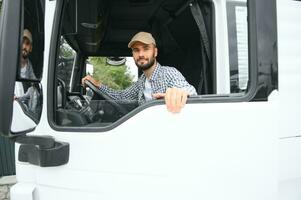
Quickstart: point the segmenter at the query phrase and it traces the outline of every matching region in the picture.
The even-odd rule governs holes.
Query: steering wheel
[[[105,93],[97,88],[97,87],[88,80],[86,80],[84,81],[85,85],[86,85],[97,94],[104,99],[115,108],[121,113],[123,114],[127,114],[129,112],[126,109],[119,104],[118,103],[117,104],[115,100]]]

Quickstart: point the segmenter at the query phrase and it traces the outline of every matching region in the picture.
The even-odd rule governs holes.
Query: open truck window
[[[76,127],[87,128],[107,127],[131,116],[149,106],[163,103],[163,101],[154,100],[139,106],[137,102],[130,99],[125,99],[117,101],[110,98],[106,95],[99,93],[98,88],[83,87],[80,79],[89,74],[111,88],[121,90],[131,86],[143,72],[137,70],[137,74],[129,74],[136,67],[134,62],[126,62],[119,66],[118,62],[129,59],[132,55],[127,45],[133,35],[140,31],[151,32],[157,42],[158,52],[157,61],[162,65],[175,67],[181,72],[189,83],[195,87],[198,95],[192,100],[201,102],[203,97],[219,99],[226,96],[232,98],[243,95],[247,92],[249,80],[248,55],[248,41],[247,6],[246,1],[234,1],[230,0],[223,3],[215,3],[211,1],[184,1],[179,0],[133,1],[91,1],[87,2],[79,0],[77,1],[64,1],[57,5],[57,10],[62,13],[61,24],[58,25],[58,41],[55,67],[53,71],[55,82],[53,100],[53,119],[55,128],[72,128]],[[216,40],[218,33],[224,30],[228,30],[228,36],[220,37],[225,39]],[[227,13],[221,18],[218,10],[227,5]]]

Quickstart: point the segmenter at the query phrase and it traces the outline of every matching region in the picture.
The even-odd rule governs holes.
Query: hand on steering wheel
[[[128,113],[128,111],[114,100],[114,99],[102,91],[95,85],[94,86],[93,82],[97,84],[97,85],[101,85],[101,84],[91,77],[94,81],[90,81],[90,78],[86,78],[87,76],[84,78],[83,79],[84,85],[90,88],[95,93],[102,97],[104,99],[114,107],[121,113],[124,114]]]
[[[82,84],[83,86],[87,86],[88,85],[84,82],[89,81],[92,83],[92,84],[98,88],[100,88],[101,84],[99,81],[95,80],[92,76],[88,75],[83,78],[82,79]]]

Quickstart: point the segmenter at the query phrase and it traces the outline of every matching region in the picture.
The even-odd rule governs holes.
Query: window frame
[[[62,14],[63,1],[58,1],[56,7],[54,23],[51,40],[50,51],[49,67],[48,74],[48,86],[47,90],[48,92],[47,97],[48,121],[50,125],[54,130],[62,132],[105,132],[113,129],[126,121],[138,113],[142,111],[147,108],[158,105],[164,105],[164,100],[159,100],[147,102],[145,104],[141,105],[121,118],[111,124],[111,125],[103,127],[67,127],[56,125],[54,121],[54,116],[55,108],[53,94],[55,90],[54,86],[55,80],[54,73],[55,75],[56,60],[58,40],[60,29]],[[258,74],[257,45],[258,41],[257,40],[256,1],[259,0],[247,0],[248,18],[248,36],[249,66],[249,82],[248,87],[246,93],[242,94],[214,95],[200,95],[196,97],[192,97],[188,99],[187,104],[214,103],[223,103],[246,102],[252,101],[255,95],[256,95],[258,79],[257,74]],[[215,54],[213,51],[213,61],[216,65],[215,58]],[[213,45],[214,43],[213,50],[215,50],[215,38],[214,40]],[[213,35],[214,33],[214,38],[216,34],[215,29]]]
[[[64,39],[67,44],[72,50],[74,54],[74,56],[72,60],[73,60],[72,64],[71,75],[70,79],[67,85],[68,89],[67,91],[71,93],[72,92],[74,79],[75,78],[74,75],[75,66],[79,63],[78,62],[80,55],[79,57],[79,52],[76,51],[68,42],[65,38]],[[58,54],[60,54],[60,50],[58,50]],[[60,46],[60,44],[58,44],[58,49]],[[62,38],[62,35],[61,36]]]
[[[228,38],[228,42],[229,62],[229,67],[230,87],[230,92],[231,94],[236,93],[240,93],[238,92],[232,92],[231,77],[232,67],[232,62],[234,59],[235,65],[235,70],[237,70],[237,72],[235,75],[237,75],[237,79],[234,80],[237,81],[237,84],[235,89],[237,89],[243,92],[244,92],[245,89],[239,87],[240,82],[239,77],[240,72],[239,71],[239,54],[237,44],[238,44],[237,27],[236,21],[230,22],[229,17],[233,17],[233,20],[236,20],[236,13],[231,13],[227,12],[231,9],[234,12],[237,6],[241,7],[245,7],[247,6],[246,3],[233,0],[227,0],[226,3],[227,20]],[[235,46],[231,46],[230,43],[230,36],[235,37]],[[234,22],[234,24],[236,29],[232,30],[229,26],[231,22],[232,26]],[[231,51],[235,51],[235,56],[233,57],[231,53]],[[247,66],[248,68],[250,67],[248,66]]]

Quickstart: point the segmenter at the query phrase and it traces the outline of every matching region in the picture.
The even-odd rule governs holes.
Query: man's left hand
[[[159,93],[153,94],[153,97],[157,99],[164,98],[168,111],[172,112],[173,113],[179,113],[181,110],[185,105],[187,100],[188,94],[185,90],[179,88],[175,88],[168,88],[166,91],[166,93]]]

